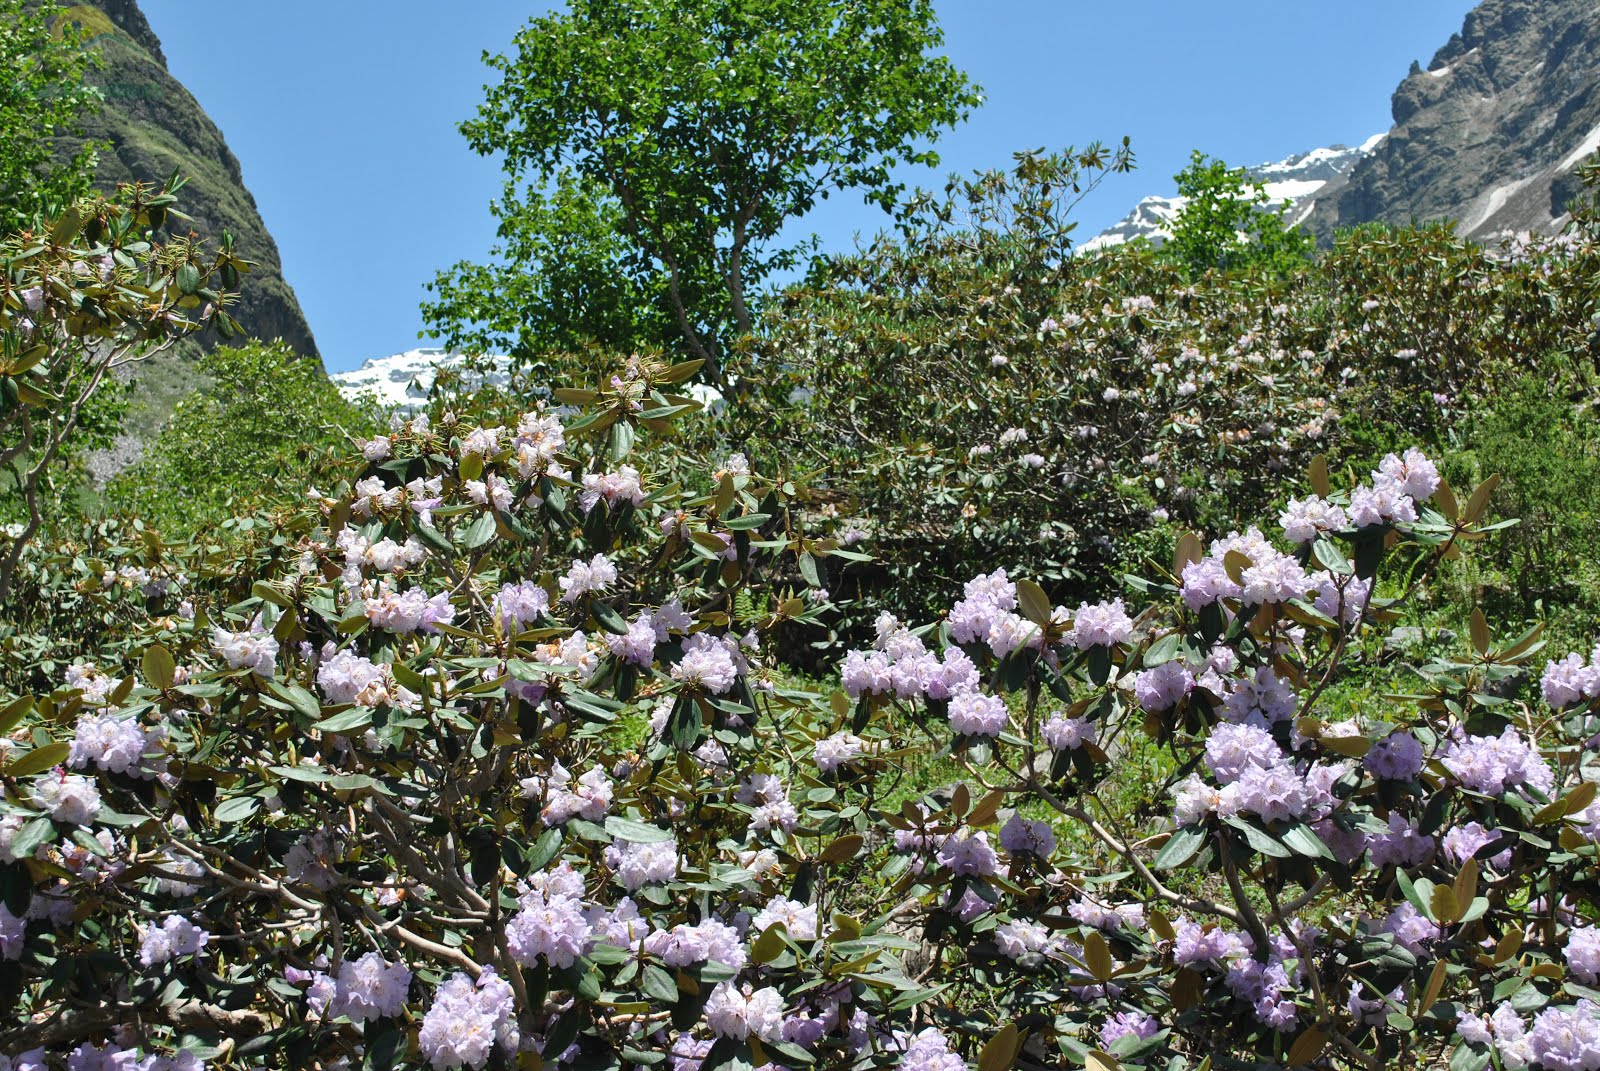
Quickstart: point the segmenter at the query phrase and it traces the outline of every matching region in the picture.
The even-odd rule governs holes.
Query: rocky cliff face
[[[314,339],[291,287],[284,278],[278,250],[243,179],[240,165],[217,128],[192,95],[169,74],[160,42],[134,0],[99,0],[94,4],[67,8],[61,17],[78,19],[93,37],[103,65],[90,79],[101,86],[107,100],[101,113],[85,122],[87,137],[111,144],[101,156],[97,182],[106,187],[125,181],[161,182],[178,170],[190,180],[181,195],[180,209],[194,220],[186,226],[214,241],[225,228],[235,236],[239,253],[256,266],[243,285],[235,316],[251,336],[269,340],[280,337],[308,358],[319,358]],[[207,336],[208,345],[218,341],[214,334]]]
[[[1340,181],[1319,192],[1308,226],[1319,233],[1374,220],[1396,223],[1439,218],[1455,219],[1463,233],[1484,239],[1511,231],[1557,229],[1565,220],[1566,204],[1579,189],[1571,173],[1600,143],[1600,5],[1591,0],[1486,0],[1466,16],[1463,29],[1438,51],[1426,70],[1413,71],[1398,87],[1391,102],[1395,124],[1385,139]]]
[[[1483,0],[1424,70],[1417,68],[1400,83],[1392,98],[1393,128],[1355,150],[1321,150],[1251,171],[1269,185],[1306,180],[1296,188],[1279,184],[1279,195],[1296,201],[1289,217],[1328,242],[1335,230],[1375,221],[1397,224],[1438,219],[1454,220],[1462,233],[1485,241],[1513,231],[1556,231],[1566,222],[1566,205],[1579,191],[1575,168],[1600,147],[1600,4],[1593,0]],[[1176,198],[1146,198],[1129,218],[1084,245],[1089,249],[1145,235],[1158,242],[1181,206]],[[1326,153],[1337,167],[1301,174],[1306,159],[1316,160]]]

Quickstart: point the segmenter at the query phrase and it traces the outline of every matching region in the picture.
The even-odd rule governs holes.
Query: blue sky
[[[470,153],[455,127],[482,98],[484,50],[502,51],[526,19],[558,5],[477,0],[281,0],[203,5],[194,0],[141,0],[173,69],[222,129],[265,218],[331,372],[419,345],[421,287],[440,267],[486,254],[495,236],[487,207],[502,186],[496,163]],[[1195,147],[1234,163],[1256,163],[1331,143],[1356,143],[1390,126],[1389,97],[1413,58],[1426,64],[1474,5],[1472,0],[1347,0],[1335,5],[1257,0],[937,0],[950,55],[984,87],[988,102],[941,143],[942,167],[912,180],[934,186],[949,172],[1006,165],[1013,150],[1132,138],[1140,170],[1110,179],[1080,210],[1080,235],[1086,238],[1120,217],[1144,194],[1171,192],[1171,178]],[[882,214],[847,197],[829,201],[807,222],[829,249],[880,227]]]

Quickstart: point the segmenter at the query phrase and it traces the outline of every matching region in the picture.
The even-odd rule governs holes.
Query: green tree
[[[0,234],[8,234],[32,225],[40,215],[51,215],[91,187],[97,145],[85,142],[69,157],[60,156],[56,135],[82,135],[81,115],[99,105],[100,91],[84,82],[84,76],[97,58],[84,47],[84,29],[63,14],[54,2],[41,4],[33,0],[0,0],[0,68],[8,72],[0,85]]]
[[[1287,274],[1308,262],[1315,248],[1315,239],[1284,221],[1290,202],[1274,205],[1263,183],[1251,177],[1244,168],[1230,168],[1222,160],[1208,157],[1195,149],[1189,166],[1174,176],[1183,205],[1174,224],[1172,236],[1162,248],[1163,256],[1195,275],[1210,270],[1233,271],[1245,268],[1263,268],[1277,274]]]
[[[441,300],[424,308],[432,331],[451,345],[502,346],[522,358],[541,345],[570,343],[575,332],[607,345],[669,341],[706,360],[707,376],[720,383],[722,354],[754,325],[755,290],[774,272],[795,267],[806,246],[781,242],[786,223],[835,192],[853,188],[892,211],[904,189],[892,176],[896,163],[936,164],[937,156],[927,146],[982,100],[976,88],[945,58],[931,54],[943,40],[930,0],[573,0],[568,12],[535,18],[516,36],[512,53],[486,59],[503,76],[462,131],[480,154],[502,154],[507,180],[493,265],[457,264],[433,284]],[[603,306],[571,325],[551,311],[595,300]]]
[[[223,520],[252,505],[299,497],[316,476],[318,465],[328,454],[346,454],[351,436],[369,436],[378,430],[374,406],[358,406],[345,399],[316,362],[302,359],[287,344],[250,342],[237,347],[221,347],[200,358],[197,369],[205,382],[180,404],[136,463],[116,477],[106,491],[110,502],[166,529],[189,529]]]

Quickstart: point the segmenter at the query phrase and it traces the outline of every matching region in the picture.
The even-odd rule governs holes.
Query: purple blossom
[[[1134,679],[1134,692],[1141,708],[1148,712],[1156,713],[1172,709],[1194,689],[1195,680],[1191,671],[1180,661],[1174,660],[1142,670]]]
[[[1008,722],[1008,713],[1004,700],[995,696],[987,696],[977,692],[965,692],[955,696],[949,701],[948,719],[953,731],[962,736],[997,738]]]
[[[1364,765],[1373,776],[1384,780],[1408,781],[1416,777],[1423,768],[1425,757],[1421,743],[1409,732],[1397,731],[1372,746],[1364,760]]]

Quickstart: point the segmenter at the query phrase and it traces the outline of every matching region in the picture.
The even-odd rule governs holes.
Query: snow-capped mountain
[[[414,412],[426,403],[438,369],[447,368],[465,360],[467,355],[438,348],[420,348],[400,353],[367,360],[356,370],[331,374],[329,378],[349,399],[375,398],[380,405],[398,408],[402,412]],[[510,382],[510,358],[503,355],[489,355],[474,360],[472,371],[478,382],[503,387]],[[717,409],[723,402],[723,395],[712,386],[701,383],[692,383],[679,389],[708,409]]]
[[[1262,164],[1248,169],[1251,176],[1263,182],[1268,195],[1274,203],[1293,202],[1287,222],[1300,224],[1314,209],[1314,196],[1331,182],[1347,174],[1383,140],[1386,134],[1376,134],[1357,147],[1335,145],[1294,155],[1280,161]],[[1147,196],[1122,220],[1079,246],[1084,252],[1107,248],[1143,237],[1157,244],[1171,235],[1171,227],[1186,200],[1177,196]]]
[[[383,405],[415,410],[426,401],[438,367],[447,367],[464,359],[464,355],[439,348],[418,348],[401,353],[367,360],[356,370],[331,374],[330,378],[346,396],[354,399],[364,395],[373,395]],[[484,379],[493,385],[503,385],[509,381],[509,357],[492,355],[480,360],[490,369]]]

